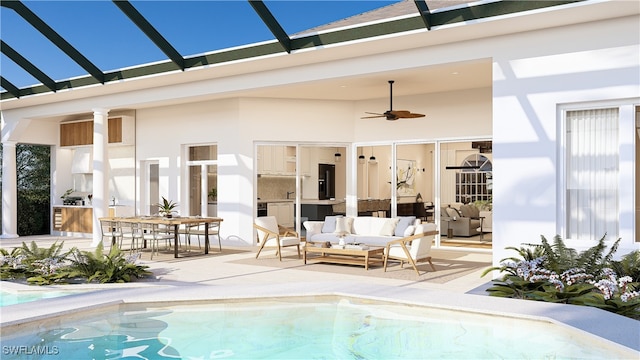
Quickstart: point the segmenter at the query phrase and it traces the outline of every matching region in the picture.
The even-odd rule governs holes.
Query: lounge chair
[[[254,227],[257,231],[258,237],[258,242],[261,243],[260,247],[255,258],[257,258],[264,247],[272,247],[277,248],[276,253],[281,262],[281,248],[286,247],[297,246],[298,256],[300,259],[300,238],[297,232],[291,229],[279,225],[275,216],[266,216],[264,217],[257,217],[254,223]]]
[[[427,261],[435,272],[436,270],[431,260],[430,250],[434,237],[439,233],[435,229],[435,224],[430,223],[428,224],[422,224],[417,226],[414,235],[396,240],[390,241],[385,248],[384,269],[386,273],[388,259],[399,260],[402,268],[405,261],[411,263],[419,277],[420,273],[416,265],[417,262]]]

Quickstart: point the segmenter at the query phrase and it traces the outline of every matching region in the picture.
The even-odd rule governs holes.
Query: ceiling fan
[[[393,121],[403,118],[412,118],[425,117],[425,114],[412,113],[406,110],[393,110],[393,85],[394,81],[389,79],[390,91],[390,110],[387,111],[381,114],[380,113],[364,112],[375,116],[370,116],[362,117],[362,119],[373,118],[385,117],[386,120]]]

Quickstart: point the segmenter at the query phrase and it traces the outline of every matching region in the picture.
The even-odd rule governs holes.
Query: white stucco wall
[[[253,242],[254,186],[254,143],[259,142],[282,141],[320,143],[353,142],[357,139],[371,141],[387,141],[407,139],[426,141],[435,139],[439,136],[454,136],[457,132],[446,123],[460,124],[458,129],[468,136],[489,136],[491,132],[490,89],[483,88],[440,94],[425,94],[421,96],[398,97],[398,101],[409,108],[423,109],[430,115],[426,118],[404,120],[395,122],[360,120],[365,108],[384,108],[387,104],[386,99],[358,103],[347,101],[303,100],[261,98],[247,98],[201,102],[189,104],[141,109],[137,111],[137,161],[158,160],[160,167],[160,194],[183,204],[189,193],[186,185],[179,180],[187,178],[180,156],[185,145],[216,143],[218,147],[218,216],[225,218],[221,233],[226,238],[249,244]],[[446,109],[454,104],[456,109],[453,113]]]
[[[559,233],[562,217],[558,198],[563,190],[558,188],[560,171],[558,160],[562,153],[558,145],[559,121],[558,107],[565,104],[624,99],[637,105],[640,92],[640,57],[638,17],[628,17],[592,24],[576,25],[528,33],[503,36],[495,41],[501,45],[494,54],[493,85],[494,213],[493,239],[494,243],[494,261],[514,254],[503,249],[507,246],[519,246],[523,243],[538,243],[542,234],[549,239]],[[619,254],[638,247],[628,222],[620,235],[622,239]],[[633,141],[625,140],[625,133],[633,133],[635,125],[627,120],[621,121],[622,151],[632,149]],[[569,245],[579,250],[595,245],[590,241],[571,241]],[[621,204],[621,218],[627,211],[632,211],[632,196]],[[620,191],[632,191],[633,182],[631,176],[622,182]],[[632,165],[630,161],[622,165],[622,174],[633,172],[623,169]]]

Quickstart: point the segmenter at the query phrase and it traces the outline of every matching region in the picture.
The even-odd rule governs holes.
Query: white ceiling
[[[409,69],[335,79],[327,79],[297,84],[289,84],[259,89],[243,92],[243,96],[278,98],[305,99],[338,100],[345,100],[350,101],[381,98],[389,98],[389,80],[394,80],[393,89],[393,97],[428,93],[443,92],[465,89],[488,87],[492,86],[491,59],[485,59],[471,62],[455,63],[426,67],[418,69]]]

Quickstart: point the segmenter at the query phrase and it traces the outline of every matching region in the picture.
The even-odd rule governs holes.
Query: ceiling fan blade
[[[415,113],[410,113],[407,115],[401,116],[404,118],[415,118],[424,117],[427,115]]]
[[[395,111],[390,111],[389,113],[394,115],[399,118],[413,118],[422,117],[426,116],[424,114],[412,113],[410,111],[404,110],[393,110]]]
[[[369,112],[365,112],[365,114],[369,114],[374,115],[382,116],[385,114],[381,113]]]
[[[411,114],[411,112],[406,110],[392,110],[387,112],[390,114],[392,114],[396,116],[402,116]]]
[[[361,119],[377,118],[385,117],[385,115],[381,114],[380,115],[370,116],[361,117]]]

